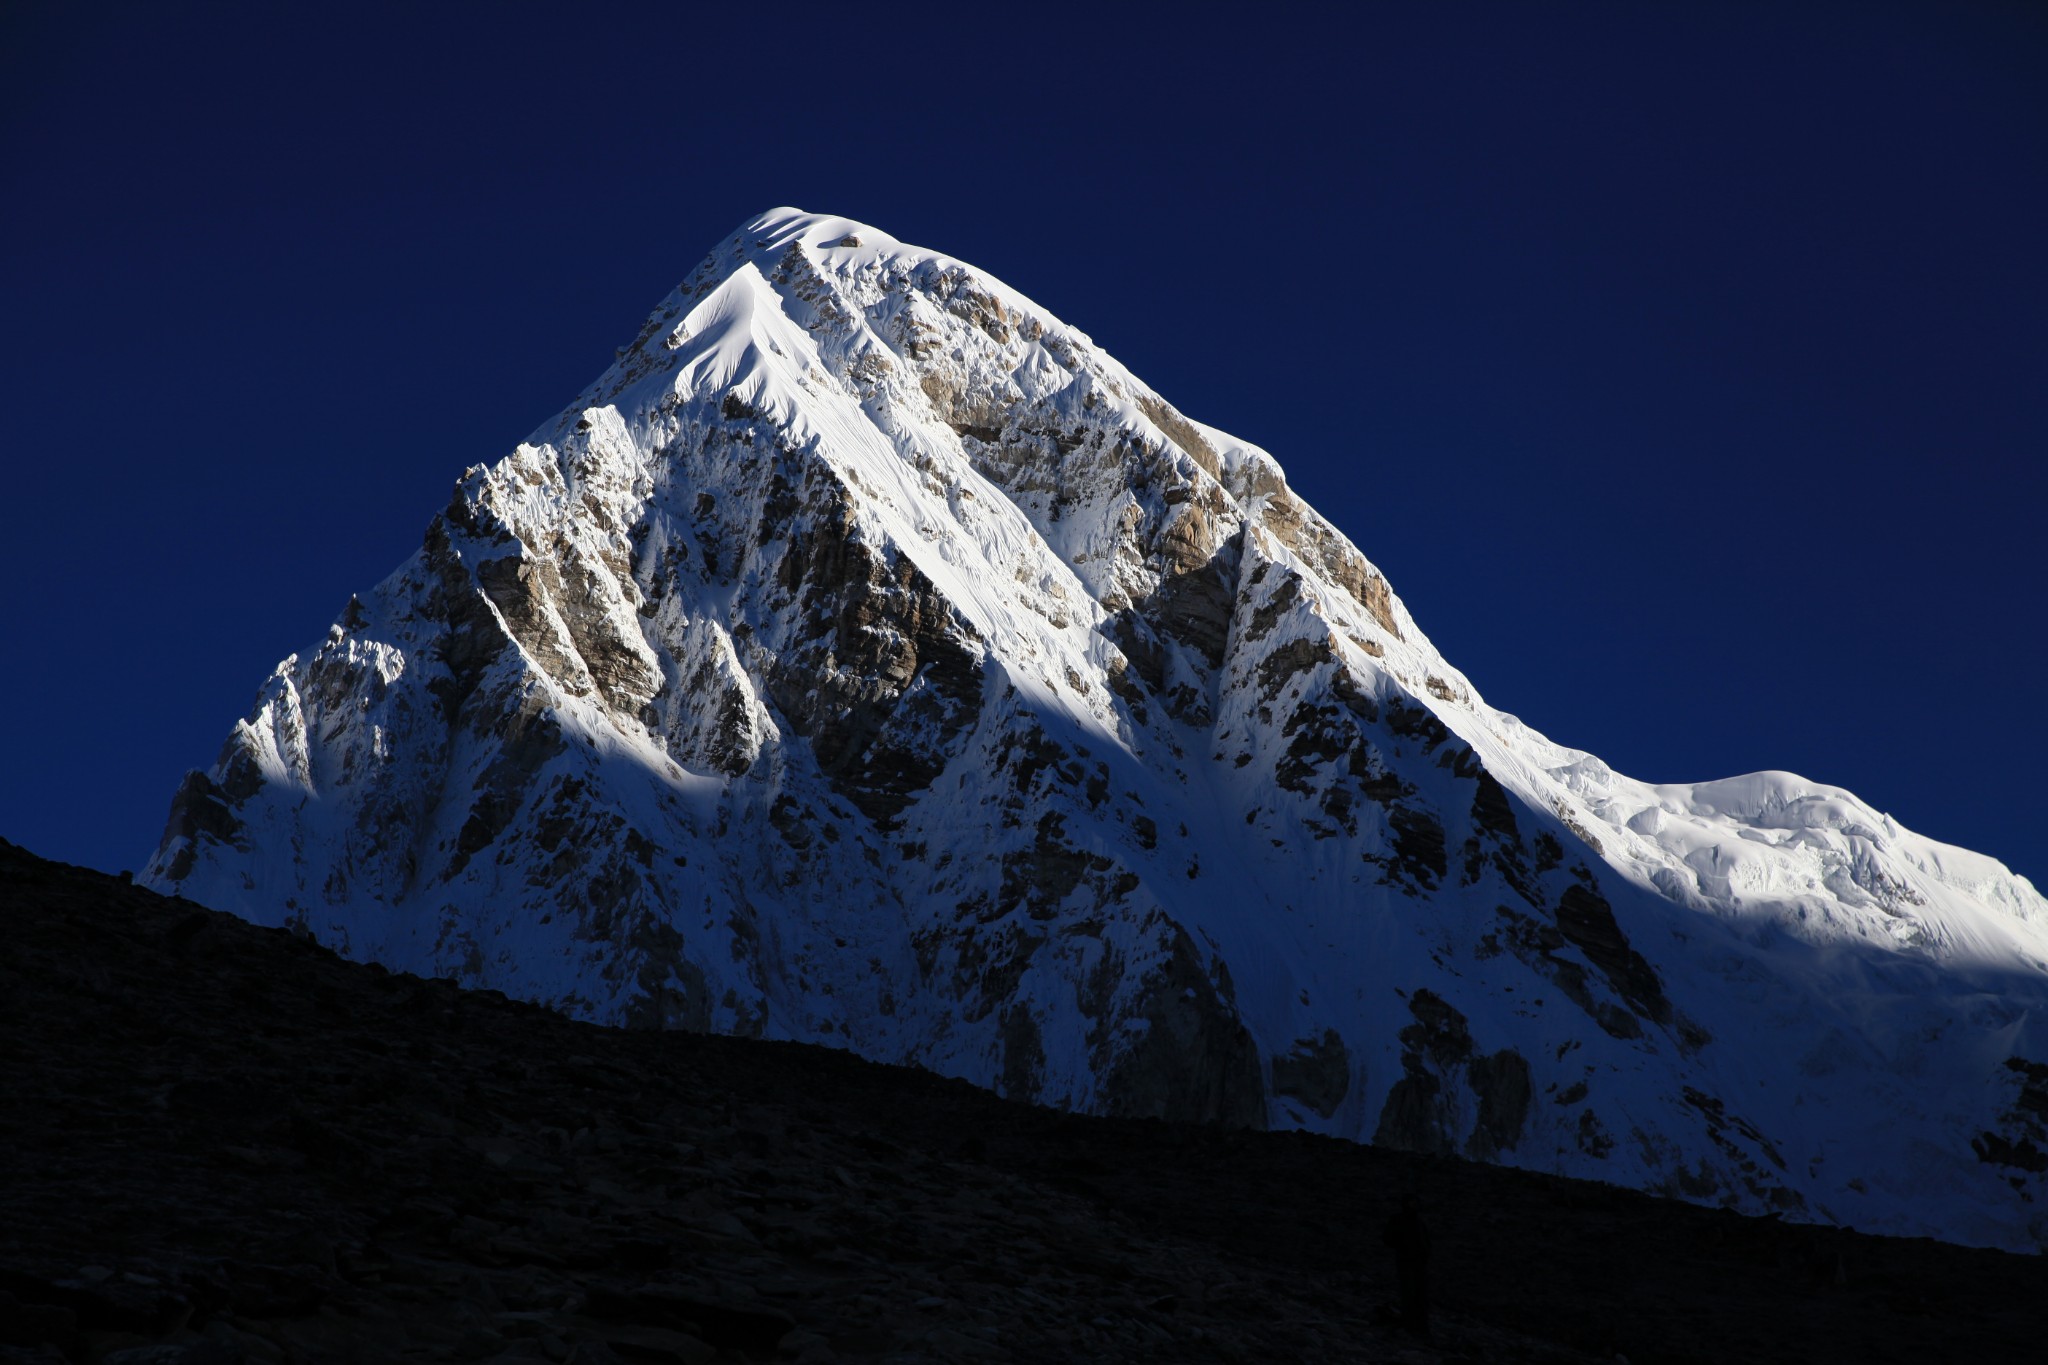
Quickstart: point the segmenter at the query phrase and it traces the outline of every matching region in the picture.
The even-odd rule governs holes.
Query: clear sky
[[[409,554],[465,465],[497,459],[601,371],[656,301],[738,222],[772,204],[847,215],[984,267],[1079,326],[1188,413],[1270,448],[1302,492],[1379,564],[1435,641],[1495,705],[1641,779],[1678,782],[1779,767],[1848,787],[1916,830],[1986,851],[2048,885],[2044,502],[2048,412],[2048,5],[1910,4],[862,5],[8,5],[0,9],[0,565],[7,591],[0,692],[0,834],[45,855],[115,870],[147,858],[182,770],[207,763],[267,672]]]

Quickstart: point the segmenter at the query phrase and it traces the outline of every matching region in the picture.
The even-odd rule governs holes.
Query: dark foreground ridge
[[[595,1028],[496,996],[346,962],[310,943],[0,844],[0,1360],[207,1365],[244,1361],[906,1362],[1225,1361],[1904,1361],[2030,1359],[2042,1340],[2047,1267],[2037,1258],[1744,1219],[1602,1186],[1308,1137],[1077,1117],[1006,1102],[963,1084],[810,1046]],[[1435,1337],[1425,1344],[1378,1320],[1398,1295],[1380,1230],[1408,1192],[1418,1194],[1434,1246]]]

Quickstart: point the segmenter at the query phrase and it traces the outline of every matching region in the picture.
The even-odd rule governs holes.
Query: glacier
[[[396,968],[459,979],[605,1023],[805,1040],[966,1078],[1016,1098],[1083,1111],[1289,1128],[1596,1179],[1746,1211],[2031,1251],[2048,1239],[2048,902],[1996,860],[1917,836],[1846,791],[1776,771],[1688,785],[1637,782],[1497,711],[1437,652],[1369,558],[1296,495],[1269,453],[1184,414],[1067,323],[974,267],[846,219],[778,208],[744,224],[661,303],[601,377],[506,458],[466,470],[413,556],[274,671],[210,768],[187,774],[143,882]]]

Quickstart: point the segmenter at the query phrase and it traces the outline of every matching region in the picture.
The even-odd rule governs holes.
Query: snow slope
[[[1054,1106],[1298,1128],[1612,1181],[1753,1211],[2035,1250],[2048,1152],[2048,902],[1994,860],[1915,836],[1844,791],[1778,772],[1679,787],[1637,783],[1493,710],[1435,650],[1369,560],[1296,496],[1268,453],[1187,417],[1072,328],[997,280],[862,224],[782,208],[747,223],[668,297],[598,382],[505,459],[467,470],[414,556],[272,675],[210,769],[187,776],[146,881],[265,923],[289,922],[352,955],[496,988],[603,1021],[804,1039],[925,1066]]]

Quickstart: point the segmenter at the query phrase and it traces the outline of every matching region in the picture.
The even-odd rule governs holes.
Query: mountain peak
[[[595,384],[502,461],[469,470],[414,557],[267,682],[215,765],[184,784],[146,881],[267,923],[291,922],[344,952],[488,986],[602,1021],[807,1039],[965,1077],[1020,1099],[1101,1112],[1284,1126],[1603,1179],[1751,1210],[2032,1247],[2048,1049],[2048,904],[1994,861],[1915,836],[1841,791],[1776,772],[1688,786],[1640,784],[1492,709],[1434,647],[1366,555],[1290,490],[1272,455],[1184,414],[1078,332],[999,280],[854,221],[778,208],[749,221],[669,296]]]

